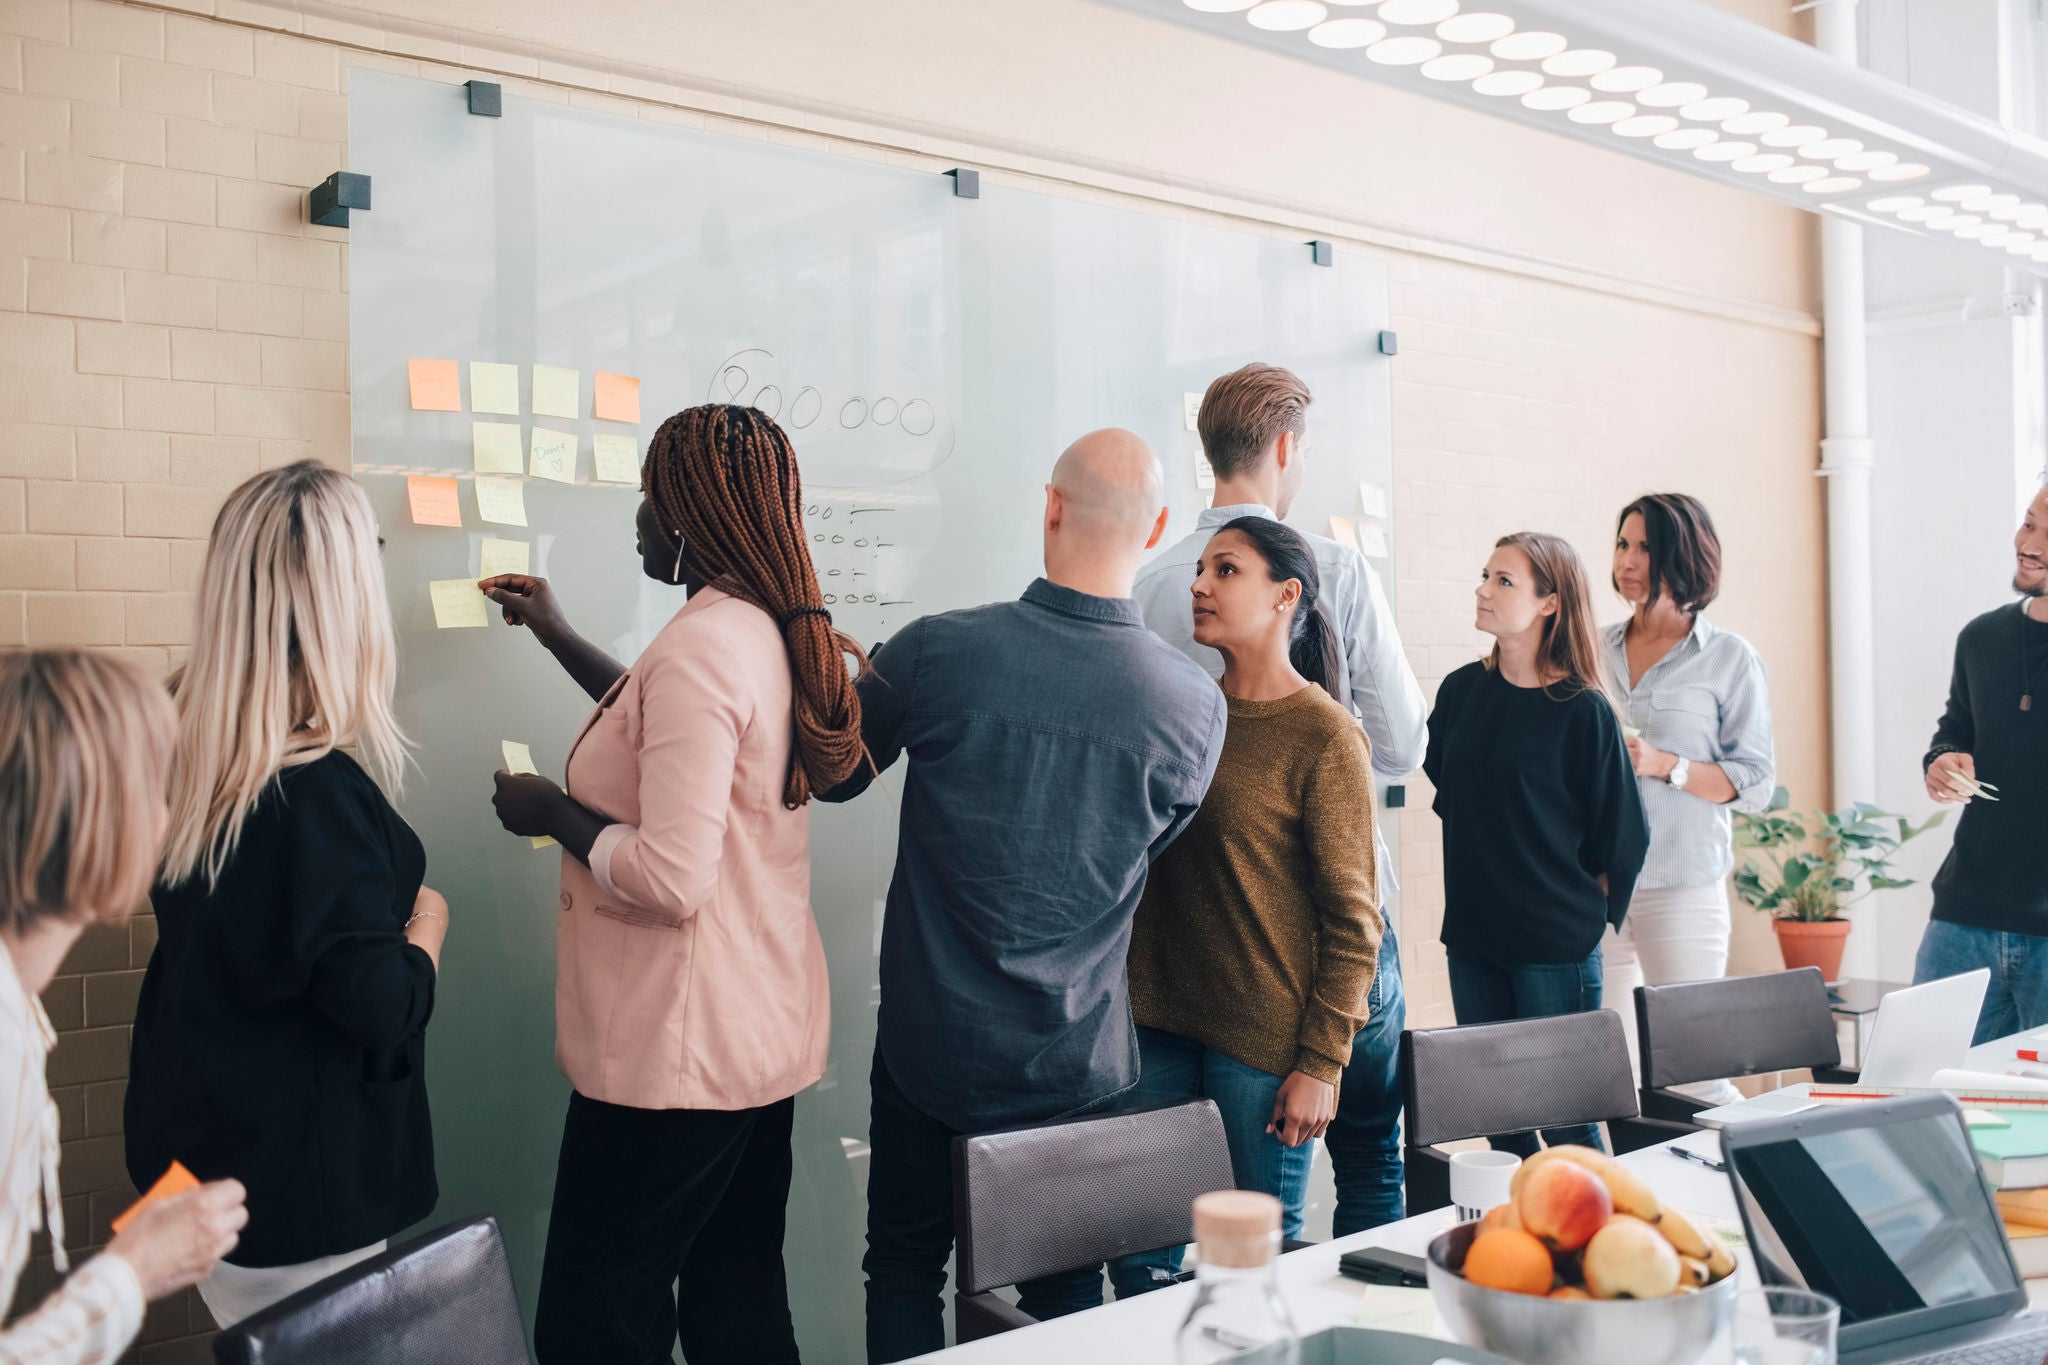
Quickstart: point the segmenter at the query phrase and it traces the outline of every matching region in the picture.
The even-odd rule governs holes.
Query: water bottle
[[[1220,1191],[1201,1196],[1193,1202],[1193,1221],[1198,1255],[1197,1296],[1176,1338],[1176,1365],[1206,1365],[1210,1362],[1235,1361],[1245,1365],[1300,1365],[1300,1337],[1278,1291],[1277,1273],[1282,1207],[1273,1196],[1247,1191]]]

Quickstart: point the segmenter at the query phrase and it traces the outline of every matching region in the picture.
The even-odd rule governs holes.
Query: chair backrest
[[[1235,1186],[1220,1110],[1207,1099],[1174,1106],[957,1138],[953,1145],[958,1286],[963,1293],[974,1294],[1128,1254],[1186,1243],[1192,1236],[1191,1204],[1198,1195]]]
[[[1839,1043],[1822,973],[1815,967],[1756,975],[1637,988],[1635,1002],[1644,1086],[1653,1089],[1783,1070],[1837,1066],[1840,1061]]]
[[[1638,1116],[1639,1109],[1620,1015],[1604,1010],[1486,1024],[1405,1032],[1402,1044],[1408,1142],[1415,1146]]]
[[[240,1322],[214,1338],[215,1359],[225,1365],[382,1365],[396,1361],[432,1361],[440,1365],[532,1365],[497,1220],[486,1217],[444,1227],[342,1271]]]

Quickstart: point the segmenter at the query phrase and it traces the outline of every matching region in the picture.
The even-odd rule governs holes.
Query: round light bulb
[[[1485,75],[1494,68],[1492,58],[1476,53],[1458,53],[1439,56],[1424,63],[1419,72],[1426,78],[1439,81],[1471,81]]]
[[[1694,150],[1695,157],[1703,161],[1714,163],[1736,162],[1756,154],[1758,150],[1754,144],[1742,142],[1716,142]]]
[[[1935,201],[1952,204],[1979,197],[1992,192],[1990,186],[1979,184],[1965,184],[1944,186],[1932,190],[1929,197]]]
[[[2007,193],[1998,193],[1974,197],[1963,202],[1963,207],[1970,212],[1986,213],[1994,210],[2018,205],[2021,201],[2019,195]]]
[[[1782,184],[1801,184],[1826,178],[1827,173],[1825,168],[1808,165],[1794,165],[1769,173],[1768,177],[1772,182]]]
[[[1638,96],[1638,102],[1648,107],[1659,108],[1677,108],[1697,102],[1708,97],[1707,88],[1697,82],[1665,82],[1642,91]]]
[[[1532,110],[1547,112],[1567,110],[1586,103],[1591,99],[1590,92],[1584,88],[1572,86],[1548,86],[1523,96],[1521,103]]]
[[[1544,83],[1542,76],[1534,71],[1519,70],[1493,72],[1479,78],[1473,84],[1474,91],[1483,95],[1498,97],[1518,97],[1541,88]]]
[[[1682,117],[1694,121],[1720,123],[1743,114],[1749,109],[1748,102],[1740,98],[1723,96],[1704,99],[1686,105],[1680,110]]]
[[[1825,129],[1810,125],[1793,125],[1762,134],[1761,141],[1766,145],[1779,148],[1802,148],[1810,144],[1823,141],[1827,136]]]
[[[1655,137],[1678,128],[1678,119],[1667,115],[1639,115],[1617,123],[1613,129],[1618,135],[1631,138],[1644,138]]]
[[[1885,182],[1897,182],[1920,178],[1929,174],[1931,169],[1927,165],[1914,163],[1900,163],[1871,170],[1868,174],[1871,180]]]
[[[1375,63],[1392,66],[1418,65],[1441,54],[1441,44],[1431,38],[1415,36],[1400,36],[1383,39],[1366,50],[1365,56]]]
[[[1386,0],[1377,11],[1377,17],[1386,24],[1406,26],[1436,25],[1456,15],[1459,9],[1458,0]]]
[[[1836,162],[1843,157],[1856,154],[1863,150],[1863,144],[1855,139],[1843,138],[1829,138],[1805,144],[1801,149],[1801,155],[1814,160]]]
[[[1732,163],[1732,169],[1742,173],[1761,174],[1784,168],[1793,164],[1794,158],[1783,153],[1765,153],[1744,157]]]
[[[1308,37],[1313,44],[1329,49],[1355,49],[1369,46],[1386,36],[1386,27],[1374,20],[1362,18],[1344,18],[1327,21],[1309,30]]]
[[[1871,201],[1865,206],[1874,211],[1884,213],[1897,213],[1903,210],[1923,206],[1926,201],[1918,196],[1886,196]]]
[[[1838,169],[1846,171],[1868,172],[1895,164],[1898,159],[1896,153],[1880,150],[1866,150],[1837,158],[1835,163]]]
[[[1588,125],[1610,125],[1618,123],[1634,115],[1636,111],[1634,104],[1624,101],[1596,101],[1568,110],[1568,118],[1575,122]]]
[[[1445,42],[1460,43],[1491,43],[1512,33],[1515,26],[1510,16],[1492,13],[1468,13],[1457,15],[1442,22],[1436,29],[1437,37]]]
[[[1324,21],[1328,14],[1327,7],[1318,0],[1264,0],[1246,14],[1251,25],[1262,30],[1287,32],[1309,29]]]
[[[1790,121],[1785,114],[1769,111],[1751,111],[1727,119],[1722,126],[1724,132],[1741,136],[1758,136],[1786,127]]]
[[[1664,74],[1656,68],[1645,66],[1616,66],[1592,75],[1590,82],[1594,89],[1606,93],[1632,93],[1652,87],[1662,82]]]
[[[1611,68],[1617,63],[1613,53],[1597,49],[1572,49],[1546,59],[1542,64],[1544,72],[1556,76],[1575,79],[1588,77]]]
[[[1693,151],[1712,144],[1718,140],[1712,130],[1681,128],[1658,136],[1654,140],[1655,146],[1668,150]]]
[[[1566,50],[1569,42],[1556,32],[1526,31],[1508,35],[1493,43],[1490,49],[1492,56],[1504,61],[1541,61]]]
[[[1860,188],[1863,183],[1861,179],[1854,177],[1831,176],[1806,182],[1801,187],[1808,192],[1818,194],[1832,194]]]

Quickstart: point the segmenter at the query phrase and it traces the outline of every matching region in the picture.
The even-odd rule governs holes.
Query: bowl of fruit
[[[1585,1147],[1551,1147],[1524,1161],[1514,1176],[1509,1202],[1435,1237],[1429,1248],[1426,1273],[1437,1310],[1455,1339],[1531,1365],[1696,1365],[1731,1338],[1737,1284],[1733,1255],[1719,1237],[1679,1210],[1661,1204],[1642,1179],[1616,1160]]]

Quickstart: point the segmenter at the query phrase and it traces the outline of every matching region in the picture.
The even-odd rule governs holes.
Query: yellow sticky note
[[[523,499],[523,484],[520,480],[479,476],[474,480],[476,497],[480,518],[487,522],[524,527],[528,525]]]
[[[630,484],[638,484],[640,477],[640,462],[636,439],[630,435],[600,434],[593,435],[594,477],[599,481]]]
[[[412,522],[422,525],[458,527],[462,525],[458,493],[458,482],[455,478],[413,475],[406,480]]]
[[[424,358],[410,358],[407,363],[411,409],[418,410],[461,411],[461,406],[456,361]]]
[[[1358,527],[1354,518],[1333,514],[1330,518],[1330,537],[1341,544],[1351,547],[1358,547]]]
[[[535,426],[531,431],[529,474],[563,483],[575,482],[576,456],[576,437],[572,434]]]
[[[436,580],[428,583],[438,629],[487,627],[487,600],[478,588],[476,579],[462,578],[451,580]]]
[[[474,422],[473,427],[473,457],[475,471],[482,473],[522,473],[521,427],[518,423]]]
[[[516,774],[537,774],[538,770],[533,761],[528,744],[504,739],[501,743],[506,771]],[[536,849],[556,844],[555,840],[548,836],[530,837],[531,846]]]
[[[573,369],[536,364],[532,368],[532,412],[536,415],[546,415],[572,419],[579,418],[580,372]]]
[[[469,364],[471,391],[471,408],[472,412],[514,415],[519,415],[518,366],[511,364],[473,361]]]
[[[640,419],[639,378],[600,371],[595,373],[593,416],[600,419],[637,423]]]
[[[506,540],[486,536],[482,539],[479,578],[486,579],[503,574],[527,575],[529,571],[529,543],[524,541]]]

